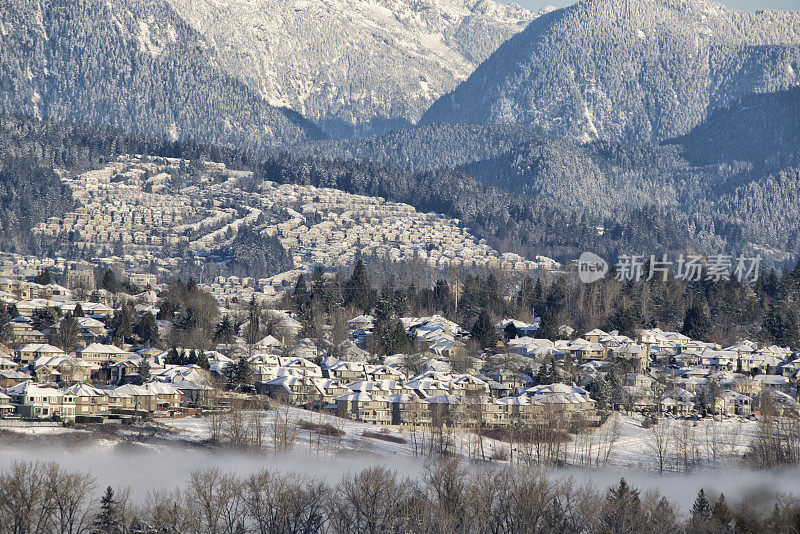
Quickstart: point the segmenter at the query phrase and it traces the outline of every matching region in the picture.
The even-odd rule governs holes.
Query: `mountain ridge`
[[[800,83],[800,12],[737,12],[706,0],[586,0],[542,16],[498,48],[466,81],[432,105],[419,124],[442,122],[519,123],[544,130],[547,134],[586,142],[596,139],[657,142],[684,134],[702,121],[710,108],[719,107],[749,93],[785,90]]]
[[[182,139],[193,137],[218,144],[262,150],[271,145],[291,143],[323,136],[314,125],[293,111],[273,107],[222,70],[212,48],[161,0],[55,0],[44,2],[33,0],[8,0],[0,16],[0,110],[7,113],[24,113],[66,121],[86,122],[127,129],[145,134]]]
[[[309,0],[167,0],[183,19],[216,47],[225,71],[238,78],[267,100],[293,109],[319,124],[323,130],[334,136],[378,134],[415,123],[435,100],[463,80],[505,40],[536,18],[536,14],[516,5],[504,5],[492,0]]]

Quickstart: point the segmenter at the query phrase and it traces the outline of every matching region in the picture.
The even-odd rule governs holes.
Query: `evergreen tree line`
[[[576,335],[594,328],[614,330],[634,338],[637,329],[658,327],[663,330],[678,331],[694,339],[718,343],[725,346],[744,339],[800,349],[800,322],[795,304],[800,300],[800,262],[792,269],[765,272],[751,285],[734,280],[687,282],[676,279],[670,274],[666,281],[657,276],[649,281],[621,282],[610,277],[592,284],[570,283],[567,277],[556,278],[541,284],[524,284],[519,296],[541,315],[541,324],[538,336],[553,339],[560,338],[559,328],[563,323],[576,329]]]
[[[412,283],[395,286],[392,279],[372,270],[371,264],[359,260],[349,277],[340,272],[327,277],[318,269],[308,281],[301,275],[294,290],[281,305],[297,312],[308,337],[321,337],[341,320],[342,309],[349,318],[360,313],[372,314],[375,319],[376,344],[371,347],[377,354],[392,354],[415,349],[414,340],[399,335],[398,318],[442,314],[460,324],[482,347],[520,335],[512,325],[499,335],[493,325],[502,318],[515,318],[525,321],[540,319],[540,327],[535,336],[554,340],[571,336],[559,329],[564,324],[576,330],[575,336],[594,328],[614,330],[635,339],[637,330],[657,327],[663,330],[678,331],[694,339],[729,345],[746,338],[763,343],[800,349],[800,320],[795,305],[800,301],[800,262],[792,269],[762,273],[755,283],[747,284],[735,280],[684,282],[669,275],[665,281],[661,277],[635,282],[619,282],[612,276],[591,284],[578,283],[572,274],[512,277],[493,271],[440,278],[428,287],[419,287]],[[379,288],[375,282],[385,280]]]

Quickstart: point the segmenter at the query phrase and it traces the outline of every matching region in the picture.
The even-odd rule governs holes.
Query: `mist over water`
[[[0,470],[4,470],[17,461],[36,462],[55,462],[70,470],[90,474],[95,477],[97,487],[102,488],[108,485],[116,487],[130,487],[135,500],[143,500],[150,490],[182,488],[193,471],[204,468],[214,467],[243,476],[265,469],[288,473],[293,472],[318,477],[334,483],[348,473],[357,472],[367,467],[383,465],[407,476],[419,476],[424,470],[423,462],[375,455],[345,456],[330,458],[318,457],[310,453],[297,452],[290,454],[276,455],[270,452],[248,454],[223,449],[201,448],[190,446],[138,446],[133,450],[124,450],[126,447],[97,445],[80,447],[66,447],[47,444],[47,437],[39,440],[41,444],[0,445]]]
[[[206,467],[214,467],[243,476],[265,469],[316,476],[335,483],[344,475],[372,466],[386,466],[404,476],[420,477],[425,469],[425,461],[377,455],[344,455],[329,459],[301,451],[285,455],[277,455],[267,452],[260,454],[246,454],[225,450],[183,445],[138,445],[132,447],[100,441],[86,446],[64,446],[46,435],[30,443],[0,444],[0,470],[7,469],[14,461],[32,461],[55,462],[70,470],[91,474],[96,480],[97,489],[107,486],[130,487],[134,500],[143,501],[150,490],[171,489],[184,486],[192,471]],[[800,469],[794,468],[773,472],[737,470],[719,471],[702,471],[685,474],[660,475],[640,469],[611,468],[598,469],[566,468],[546,472],[548,476],[574,486],[588,486],[603,491],[623,477],[644,494],[649,490],[657,490],[685,512],[689,509],[701,487],[713,497],[723,491],[730,503],[745,498],[768,501],[781,492],[800,495]]]

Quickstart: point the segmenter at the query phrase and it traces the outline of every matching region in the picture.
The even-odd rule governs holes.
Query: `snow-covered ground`
[[[665,419],[655,428],[645,428],[642,417],[619,415],[609,420],[601,428],[589,430],[583,438],[575,437],[565,445],[567,463],[580,466],[637,468],[646,471],[659,470],[658,452],[653,443],[659,438],[664,445],[661,449],[665,471],[684,472],[687,460],[692,468],[732,468],[745,453],[756,429],[757,422],[736,418],[714,421],[710,419],[693,420]],[[344,432],[342,439],[324,438],[318,443],[316,434],[302,429],[297,431],[294,449],[300,451],[309,450],[318,455],[339,455],[343,451],[360,452],[398,457],[413,458],[420,455],[414,453],[414,438],[409,428],[383,428],[330,415],[314,413],[295,408],[288,408],[291,420],[296,422],[302,420],[330,424]],[[210,419],[193,417],[163,421],[166,426],[178,430],[185,439],[201,441],[211,438]],[[272,431],[273,412],[266,412],[263,423],[264,447],[273,450]],[[456,431],[452,436],[454,452],[467,458],[467,435]],[[488,451],[504,450],[508,456],[509,443],[484,438],[484,449]],[[407,443],[394,443],[364,436],[365,432],[383,432],[395,437],[404,439]],[[418,433],[417,441],[423,438]]]
[[[410,458],[414,457],[411,443],[413,438],[407,429],[396,428],[384,428],[326,414],[316,413],[293,407],[287,407],[289,422],[293,425],[303,420],[316,424],[328,424],[345,433],[340,439],[332,436],[318,437],[316,432],[301,429],[297,429],[294,441],[294,451],[309,451],[319,457],[339,456],[355,452],[367,454]],[[191,418],[164,420],[162,424],[180,431],[184,438],[202,441],[211,438],[211,420],[206,417],[200,418]],[[275,450],[273,426],[275,411],[266,411],[262,422],[264,446],[266,450]],[[407,443],[396,443],[363,436],[364,432],[384,433],[396,438],[404,439]]]
[[[683,442],[693,451],[692,456],[701,467],[729,467],[744,455],[755,433],[757,423],[746,419],[732,418],[715,421],[709,418],[697,420],[661,419],[662,428],[643,428],[643,417],[618,415],[616,424],[613,418],[597,431],[599,436],[598,442],[607,446],[613,433],[612,429],[617,423],[619,433],[613,444],[607,465],[621,467],[636,467],[648,470],[658,470],[657,459],[656,433],[661,433],[666,461],[665,469],[680,471],[685,469],[674,464],[683,460],[677,460],[676,455],[683,453]]]
[[[393,428],[386,430],[391,436],[405,439],[407,443],[394,443],[363,436],[365,431],[381,432],[379,427],[289,407],[289,419],[331,424],[345,433],[341,438],[323,438],[320,442],[306,430],[297,430],[293,452],[281,454],[274,453],[271,431],[273,413],[268,411],[263,422],[264,451],[256,453],[207,446],[205,442],[211,435],[210,419],[193,417],[159,422],[169,430],[132,427],[121,427],[94,432],[48,428],[0,430],[0,471],[15,461],[55,461],[68,468],[92,474],[99,486],[112,485],[131,488],[135,498],[144,499],[151,489],[182,487],[193,470],[206,467],[218,467],[244,476],[262,469],[299,472],[335,481],[345,474],[373,465],[387,466],[406,476],[419,476],[424,470],[427,459],[414,455],[410,430]],[[662,421],[661,435],[668,435],[664,475],[658,475],[653,446],[655,430],[643,428],[641,418],[621,416],[596,430],[592,440],[594,455],[613,441],[607,463],[588,467],[573,466],[545,472],[547,476],[563,479],[573,485],[588,485],[602,490],[624,477],[641,491],[658,490],[680,506],[688,508],[700,487],[713,494],[723,491],[731,501],[751,494],[766,495],[782,492],[800,494],[800,468],[768,473],[747,470],[736,458],[743,453],[756,428],[753,421]],[[687,435],[694,436],[690,442],[700,458],[697,469],[683,473],[679,442]],[[578,464],[572,453],[581,447],[571,443],[567,447],[570,462]],[[486,450],[509,445],[486,439]],[[457,445],[464,437],[454,436],[456,454],[467,455]],[[719,451],[716,463],[709,460],[710,448]]]

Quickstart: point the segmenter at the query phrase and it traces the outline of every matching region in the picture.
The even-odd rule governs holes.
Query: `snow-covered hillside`
[[[508,40],[456,90],[438,100],[421,120],[425,124],[448,122],[500,124],[516,123],[541,129],[551,135],[585,142],[597,139],[642,142],[660,141],[687,133],[704,119],[710,109],[721,107],[748,94],[781,91],[800,84],[800,12],[790,11],[739,12],[709,0],[585,0],[539,18],[523,32]]]
[[[330,134],[379,133],[390,127],[417,121],[431,103],[462,81],[502,43],[525,27],[537,15],[517,5],[504,5],[492,0],[242,0],[167,0],[180,16],[215,45],[225,68],[275,105],[286,106],[317,122]]]

